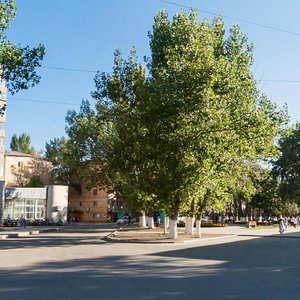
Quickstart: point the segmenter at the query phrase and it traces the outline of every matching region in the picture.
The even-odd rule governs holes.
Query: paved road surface
[[[122,299],[285,299],[300,299],[300,245],[299,230],[292,231],[281,237],[272,236],[273,231],[269,231],[265,234],[256,234],[257,231],[246,231],[236,228],[230,228],[240,234],[252,232],[258,236],[245,235],[216,240],[209,240],[183,244],[112,244],[104,242],[101,238],[114,230],[114,225],[92,225],[76,226],[63,232],[46,233],[28,238],[4,240],[0,242],[0,300],[17,299],[45,300],[64,299],[99,299],[103,300]]]

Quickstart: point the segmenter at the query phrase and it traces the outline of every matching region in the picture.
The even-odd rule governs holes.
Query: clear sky
[[[214,14],[223,15],[227,30],[234,24],[239,24],[242,30],[254,44],[254,55],[255,61],[253,69],[261,90],[280,106],[287,102],[292,122],[300,121],[300,22],[299,14],[300,8],[300,0],[253,0],[249,1],[233,0],[212,0],[208,1],[194,0],[169,0],[174,4],[156,0],[15,0],[18,10],[16,19],[12,23],[7,35],[12,42],[33,47],[40,43],[45,44],[46,54],[39,72],[42,78],[38,86],[14,95],[8,94],[8,100],[6,132],[6,149],[8,150],[12,134],[19,135],[24,132],[30,135],[32,144],[36,150],[44,150],[45,143],[65,134],[65,118],[68,110],[73,109],[78,111],[82,99],[90,99],[90,92],[94,90],[94,70],[110,72],[112,68],[114,50],[120,47],[126,57],[132,45],[136,47],[141,62],[145,55],[149,55],[149,40],[147,34],[151,29],[156,12],[165,9],[172,16],[185,6],[199,8],[199,21],[207,17],[210,21]],[[62,69],[75,69],[80,71]]]

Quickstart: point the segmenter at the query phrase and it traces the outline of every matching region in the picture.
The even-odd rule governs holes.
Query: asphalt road
[[[124,244],[108,243],[100,239],[115,229],[114,225],[89,225],[74,227],[62,232],[46,233],[31,237],[0,241],[0,300],[20,299],[24,300],[73,299],[102,299],[106,300],[119,299],[263,299],[300,299],[300,238],[293,236],[275,237],[241,236],[182,244]]]

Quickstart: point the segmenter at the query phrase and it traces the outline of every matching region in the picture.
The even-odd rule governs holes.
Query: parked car
[[[128,223],[132,224],[133,223],[133,219],[128,216],[123,216],[123,217],[117,220],[117,225],[121,225],[130,224]]]

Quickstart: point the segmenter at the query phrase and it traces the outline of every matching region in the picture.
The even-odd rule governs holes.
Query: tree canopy
[[[155,17],[152,31],[149,35],[151,55],[147,60],[147,68],[139,64],[134,47],[127,60],[123,59],[120,50],[115,51],[114,67],[111,74],[98,73],[95,79],[96,89],[91,95],[96,102],[95,111],[88,102],[83,103],[79,113],[70,110],[67,117],[67,133],[79,161],[89,160],[104,167],[92,176],[97,180],[108,178],[134,207],[143,210],[164,209],[176,218],[180,209],[186,209],[194,202],[196,210],[207,206],[221,208],[232,196],[232,191],[238,183],[240,170],[252,161],[272,156],[275,151],[274,141],[286,119],[286,111],[278,109],[267,97],[258,90],[251,69],[253,62],[252,46],[237,26],[232,27],[227,38],[221,18],[215,18],[211,24],[206,20],[199,22],[195,10],[188,13],[178,12],[171,21],[165,11],[158,13]]]

